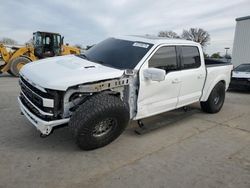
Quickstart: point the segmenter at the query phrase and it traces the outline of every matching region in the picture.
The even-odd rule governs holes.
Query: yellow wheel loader
[[[0,61],[2,61],[2,64],[0,64],[0,73],[8,72],[9,73],[14,76],[19,76],[19,72],[23,65],[36,60],[45,58],[50,57],[65,55],[72,54],[80,54],[80,49],[71,46],[65,45],[64,46],[63,41],[64,37],[57,33],[45,32],[38,31],[34,33],[33,34],[33,43],[32,45],[28,45],[21,47],[11,47],[12,50],[9,51],[3,44],[0,44]]]

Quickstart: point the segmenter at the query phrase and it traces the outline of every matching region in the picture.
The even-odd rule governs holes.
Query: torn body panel
[[[105,92],[109,94],[111,94],[118,95],[121,99],[123,101],[127,104],[129,105],[131,118],[132,117],[134,116],[135,107],[134,102],[135,98],[134,94],[135,94],[134,88],[135,89],[134,77],[131,75],[124,75],[123,77],[110,80],[103,81],[95,83],[90,83],[76,86],[71,88],[67,90],[64,96],[63,103],[63,118],[69,117],[77,108],[80,105],[89,97],[93,95],[101,92]]]

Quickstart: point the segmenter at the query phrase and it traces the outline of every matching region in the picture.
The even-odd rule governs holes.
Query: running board
[[[200,112],[200,110],[196,108],[186,107],[179,109],[162,114],[156,116],[151,118],[147,118],[142,120],[138,120],[137,122],[138,124],[138,128],[135,129],[135,133],[139,135],[141,135],[152,131],[169,125],[184,119],[198,112]],[[155,120],[155,117],[157,117],[157,120]]]

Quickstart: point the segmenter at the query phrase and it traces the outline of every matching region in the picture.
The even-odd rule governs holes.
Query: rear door
[[[179,59],[177,55],[176,46],[159,46],[154,52],[142,66],[139,72],[139,89],[138,98],[137,105],[138,103],[137,111],[137,115],[134,119],[138,119],[146,117],[170,110],[174,109],[176,107],[180,88],[179,73],[179,67],[178,65]],[[143,71],[150,67],[158,68],[166,71],[165,80],[159,82],[146,79],[143,75]]]
[[[202,94],[202,90],[204,85],[206,73],[206,71],[204,63],[204,59],[201,49],[198,49],[201,47],[195,46],[187,46],[181,45],[183,46],[178,46],[178,50],[180,51],[181,55],[181,69],[180,73],[181,87],[178,100],[177,108],[180,107],[199,101],[200,98]]]

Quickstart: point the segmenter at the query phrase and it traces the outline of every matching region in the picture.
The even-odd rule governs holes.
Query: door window
[[[173,46],[167,46],[159,48],[151,58],[149,61],[149,67],[160,68],[158,69],[163,69],[167,72],[175,70],[177,70],[178,66],[177,65],[177,61],[176,48]]]
[[[34,40],[33,38],[35,46],[43,45],[42,44],[42,37],[40,33],[36,33],[34,36]]]
[[[182,69],[185,69],[196,68],[200,67],[201,63],[200,54],[198,48],[193,46],[183,46],[181,47],[182,53]]]
[[[53,35],[53,46],[58,48],[60,45],[60,38],[59,37],[61,36],[57,35]]]

